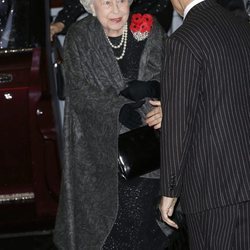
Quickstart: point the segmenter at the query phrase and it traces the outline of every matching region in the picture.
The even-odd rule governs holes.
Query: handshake
[[[155,81],[144,81],[134,80],[130,82],[129,82],[127,87],[119,93],[121,95],[135,102],[126,104],[121,108],[119,116],[119,121],[125,126],[130,129],[133,129],[138,127],[143,124],[142,123],[140,114],[135,110],[139,108],[146,102],[142,100],[142,99],[146,97],[156,98],[160,98],[160,86],[159,82]]]

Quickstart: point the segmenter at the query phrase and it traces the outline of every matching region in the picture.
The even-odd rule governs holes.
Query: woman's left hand
[[[147,125],[151,127],[153,126],[155,130],[161,128],[162,116],[161,102],[159,101],[155,101],[151,100],[149,101],[152,106],[154,106],[153,110],[149,112],[146,116],[146,121]]]

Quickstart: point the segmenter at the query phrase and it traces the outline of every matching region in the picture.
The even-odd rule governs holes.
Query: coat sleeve
[[[163,119],[161,133],[161,191],[163,196],[172,197],[179,197],[183,183],[183,176],[186,170],[185,166],[187,158],[187,154],[191,144],[193,125],[195,118],[199,96],[199,87],[200,65],[190,50],[182,43],[176,39],[167,39],[165,51],[166,55],[164,61],[162,77],[162,99]]]

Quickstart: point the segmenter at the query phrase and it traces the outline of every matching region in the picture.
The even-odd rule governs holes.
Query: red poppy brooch
[[[137,41],[141,41],[147,38],[152,27],[153,23],[153,19],[152,15],[148,14],[143,14],[137,13],[132,15],[131,23],[130,25],[130,29],[134,37]]]

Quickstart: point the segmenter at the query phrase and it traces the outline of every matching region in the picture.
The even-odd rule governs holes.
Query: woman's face
[[[122,34],[124,25],[125,25],[128,19],[129,13],[129,4],[128,0],[94,0],[92,5],[91,6],[93,13],[97,17],[104,29],[104,30],[108,36],[113,37],[119,36]]]

